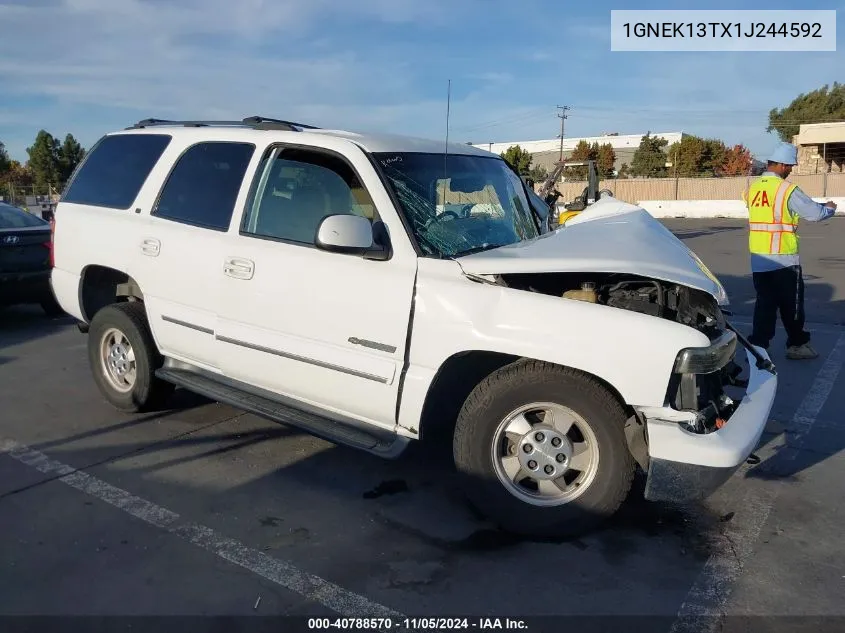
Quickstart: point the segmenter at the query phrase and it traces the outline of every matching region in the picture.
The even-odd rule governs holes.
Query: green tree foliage
[[[583,161],[590,160],[595,161],[599,178],[607,178],[613,175],[616,157],[612,145],[608,143],[600,145],[596,142],[589,144],[582,139],[576,146],[568,160],[577,161]],[[588,167],[584,166],[574,166],[565,169],[565,175],[568,180],[586,180],[588,172]]]
[[[774,108],[770,110],[769,117],[768,132],[776,131],[782,141],[791,142],[792,138],[798,133],[800,124],[805,124],[845,120],[845,85],[835,82],[832,87],[825,86],[805,94],[801,94],[792,101],[787,107],[780,109]]]
[[[504,152],[500,156],[515,169],[520,176],[530,176],[532,159],[532,155],[527,150],[523,150],[520,146],[515,145],[510,147]]]
[[[9,171],[11,163],[10,159],[5,147],[4,143],[0,140],[0,178]]]
[[[60,181],[59,142],[49,133],[42,129],[38,134],[33,145],[26,150],[29,156],[28,166],[32,173],[34,184],[41,192],[46,193],[48,185],[58,188]]]
[[[575,147],[571,155],[567,160],[576,161],[581,161],[590,160],[592,156],[591,146],[585,141],[581,140]],[[572,167],[567,167],[564,171],[564,176],[567,180],[576,181],[585,180],[587,176],[587,167],[581,166],[576,166]]]
[[[67,134],[61,145],[57,137],[42,129],[38,134],[32,146],[26,149],[29,156],[27,166],[38,194],[47,194],[49,184],[55,189],[60,189],[66,182],[86,154],[85,150],[72,134]]]
[[[648,132],[641,140],[640,144],[633,157],[630,168],[631,175],[638,177],[664,177],[668,174],[666,166],[667,158],[664,148],[668,145],[668,141],[664,138],[658,137],[652,137]]]
[[[544,167],[540,165],[531,168],[530,172],[528,177],[536,183],[540,183],[546,180],[550,174],[548,170]]]
[[[616,158],[615,151],[609,142],[598,147],[596,154],[597,167],[600,179],[610,178],[614,172],[614,166]]]
[[[57,155],[59,167],[59,174],[61,182],[64,183],[69,179],[73,172],[84,157],[86,152],[72,134],[67,134],[63,143],[59,150]]]
[[[715,175],[719,173],[725,159],[727,150],[723,142],[717,139],[705,139],[695,136],[686,136],[679,142],[674,143],[667,149],[667,157],[672,166],[669,173],[673,176],[684,177],[707,175]]]

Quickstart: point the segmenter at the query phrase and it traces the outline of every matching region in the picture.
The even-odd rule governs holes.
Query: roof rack
[[[249,127],[253,129],[294,131],[301,131],[305,129],[320,129],[316,126],[295,122],[258,116],[251,116],[238,121],[234,120],[230,121],[222,120],[170,120],[150,118],[142,120],[125,129],[137,129],[158,126],[175,126],[194,127],[217,126],[232,126]]]

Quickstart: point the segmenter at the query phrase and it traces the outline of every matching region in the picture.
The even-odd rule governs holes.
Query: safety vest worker
[[[749,216],[749,236],[748,240],[756,299],[753,321],[753,331],[748,340],[756,346],[767,349],[775,333],[778,311],[787,333],[786,354],[789,359],[815,359],[819,354],[810,346],[810,334],[804,328],[804,287],[799,255],[798,221],[803,219],[813,222],[824,220],[834,215],[837,205],[831,201],[821,204],[814,201],[797,186],[786,181],[797,162],[797,147],[788,143],[780,143],[769,158],[766,171],[750,185],[743,195]]]
[[[749,249],[752,254],[767,255],[797,255],[799,251],[797,231],[799,216],[790,212],[787,202],[797,186],[774,174],[762,176],[753,182],[745,193],[747,206],[749,213]]]

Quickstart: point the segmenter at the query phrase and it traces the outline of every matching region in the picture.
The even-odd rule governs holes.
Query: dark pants
[[[771,271],[753,273],[753,281],[757,296],[753,319],[753,332],[749,339],[752,344],[767,349],[775,333],[778,310],[787,335],[787,347],[804,345],[810,341],[810,334],[804,330],[805,315],[804,310],[804,286],[801,266],[794,266]]]

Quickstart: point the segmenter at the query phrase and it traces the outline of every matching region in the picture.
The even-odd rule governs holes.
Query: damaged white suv
[[[255,117],[233,122],[174,122],[147,120],[101,138],[75,173],[56,211],[53,289],[63,309],[77,318],[87,333],[92,376],[107,400],[122,410],[137,411],[160,406],[176,385],[336,442],[391,458],[436,428],[449,427],[457,475],[470,502],[505,529],[537,537],[581,533],[615,512],[630,491],[636,469],[645,471],[647,499],[700,499],[722,484],[757,446],[775,396],[777,376],[765,352],[747,346],[724,321],[725,291],[700,260],[647,212],[609,197],[555,230],[543,229],[544,210],[532,208],[523,183],[500,157],[468,146],[383,135],[363,135]]]

